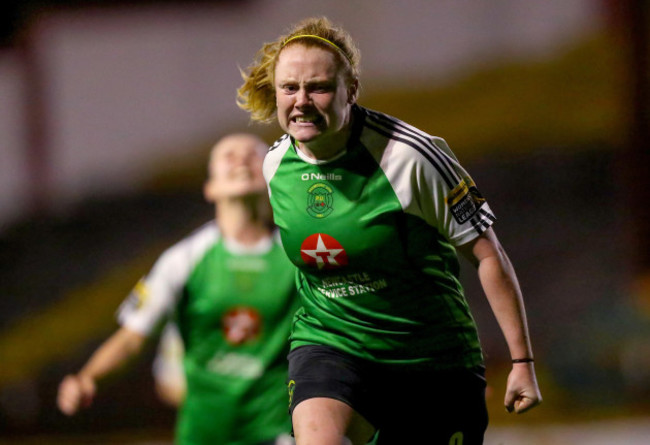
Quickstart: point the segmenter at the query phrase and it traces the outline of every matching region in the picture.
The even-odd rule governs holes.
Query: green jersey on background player
[[[294,288],[294,270],[276,239],[267,238],[251,248],[220,237],[216,224],[210,223],[164,253],[146,278],[139,283],[119,311],[120,325],[148,336],[164,318],[172,317],[179,328],[185,349],[183,362],[187,387],[186,398],[180,409],[177,431],[178,444],[256,444],[290,432],[290,420],[286,410],[287,399],[285,386],[287,342],[293,314],[297,307]]]
[[[176,427],[176,442],[180,445],[282,445],[292,443],[286,391],[288,339],[293,316],[299,304],[294,283],[295,268],[288,260],[280,244],[280,238],[272,224],[268,195],[262,172],[262,162],[268,147],[260,138],[249,134],[234,134],[222,138],[212,149],[204,191],[206,200],[215,204],[215,219],[165,251],[121,306],[118,315],[121,327],[99,347],[78,373],[66,376],[60,385],[57,402],[62,412],[70,416],[93,401],[96,384],[141,350],[146,339],[167,323],[177,326],[183,343],[183,370],[186,385]]]

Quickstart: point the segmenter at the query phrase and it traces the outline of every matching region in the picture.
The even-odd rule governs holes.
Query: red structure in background
[[[50,151],[48,141],[48,92],[40,58],[37,49],[34,44],[38,23],[33,21],[28,27],[28,31],[20,34],[17,47],[21,59],[25,82],[23,88],[25,108],[25,119],[26,161],[28,172],[29,193],[30,201],[27,208],[32,215],[41,216],[49,213],[52,200],[50,195],[51,183]]]
[[[604,0],[607,16],[616,41],[623,51],[626,63],[626,88],[624,100],[627,113],[627,134],[622,134],[622,141],[619,176],[621,180],[623,198],[626,202],[632,221],[629,240],[632,244],[634,274],[633,292],[642,299],[650,314],[650,205],[648,197],[650,193],[650,76],[649,34],[650,10],[647,0]]]

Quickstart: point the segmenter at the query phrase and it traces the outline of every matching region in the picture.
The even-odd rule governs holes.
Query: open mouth
[[[231,171],[230,178],[234,180],[247,180],[253,177],[253,175],[250,169],[243,167]]]
[[[320,116],[312,115],[313,116],[306,115],[308,116],[302,115],[304,116],[297,116],[293,118],[293,122],[300,125],[315,125],[321,120]]]

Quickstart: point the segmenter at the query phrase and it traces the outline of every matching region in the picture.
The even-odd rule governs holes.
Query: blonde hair
[[[249,66],[247,72],[240,70],[244,83],[237,91],[237,106],[251,113],[251,120],[267,123],[272,122],[276,109],[276,104],[274,80],[274,74],[278,56],[284,47],[299,43],[308,47],[319,46],[335,53],[341,62],[346,68],[349,83],[359,80],[359,69],[360,53],[350,35],[343,29],[334,25],[325,17],[304,19],[293,27],[288,33],[269,43],[265,43],[256,55],[253,64]]]

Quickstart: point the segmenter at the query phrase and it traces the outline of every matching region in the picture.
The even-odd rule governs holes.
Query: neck
[[[247,245],[253,245],[260,241],[262,238],[270,236],[271,232],[267,221],[270,221],[270,212],[259,197],[250,197],[243,199],[229,199],[218,201],[216,213],[216,221],[220,231],[225,238],[233,239],[242,244]]]

